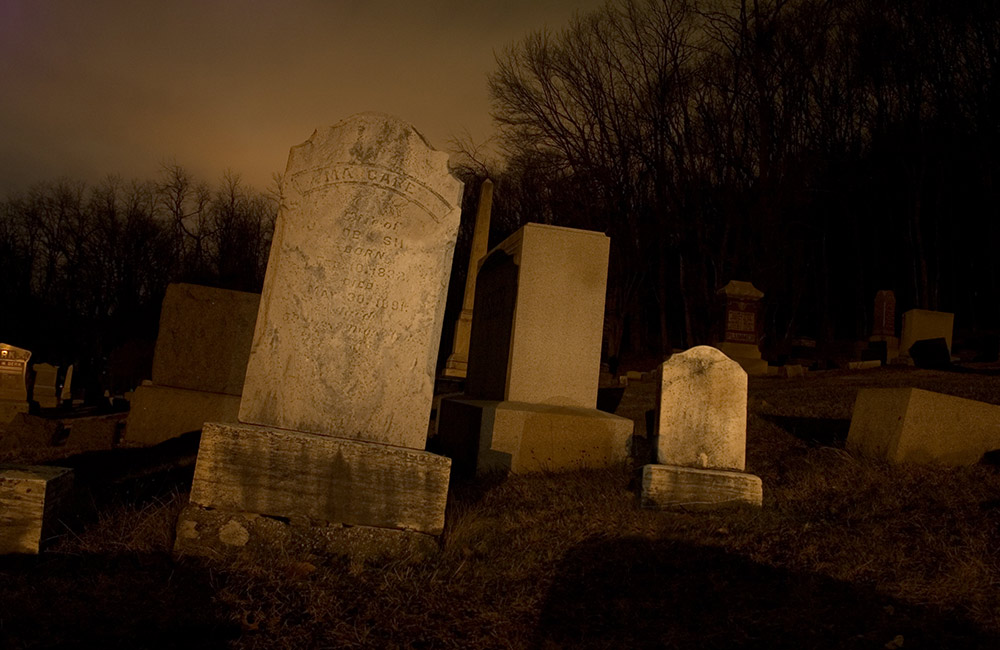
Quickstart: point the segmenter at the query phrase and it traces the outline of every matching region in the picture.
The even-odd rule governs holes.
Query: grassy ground
[[[863,386],[912,385],[1000,404],[1000,378],[888,369],[859,373],[821,373],[802,379],[763,379],[751,381],[747,469],[764,479],[764,507],[709,513],[660,513],[638,509],[634,469],[526,477],[454,485],[440,555],[420,564],[401,557],[354,565],[345,558],[278,552],[267,558],[244,558],[226,567],[170,557],[174,519],[185,502],[191,467],[151,473],[108,490],[92,489],[79,507],[87,511],[43,556],[0,559],[0,647],[170,647],[317,648],[357,647],[470,648],[653,647],[706,648],[1000,648],[1000,468],[988,465],[957,469],[889,465],[855,458],[842,450],[854,395]],[[656,393],[652,384],[635,384],[627,391],[619,411],[640,419]]]

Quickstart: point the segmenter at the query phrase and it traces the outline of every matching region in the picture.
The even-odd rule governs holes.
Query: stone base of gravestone
[[[914,342],[909,349],[909,355],[916,367],[924,369],[948,369],[951,365],[951,354],[946,339],[942,337],[928,339],[924,339]]]
[[[1000,449],[1000,406],[914,388],[888,388],[884,389],[861,389],[856,399],[846,446],[852,452],[893,462],[936,463],[953,466],[970,465],[979,462],[985,453]]]
[[[451,463],[449,459],[419,450],[262,426],[211,422],[204,424],[189,502],[206,508],[347,525],[392,528],[434,535],[442,534]]]
[[[299,557],[317,556],[326,557],[346,555],[354,565],[389,555],[394,559],[406,558],[416,561],[427,559],[439,550],[438,539],[429,535],[384,528],[317,523],[309,520],[286,520],[245,512],[234,512],[188,505],[178,517],[174,551],[177,556],[195,556],[213,559],[230,560],[242,555],[259,558],[285,557],[293,561]]]
[[[151,446],[192,431],[200,430],[205,422],[237,422],[241,396],[154,385],[145,385],[137,388],[130,402],[130,409],[123,443],[130,446]]]
[[[721,342],[713,346],[720,350],[730,358],[738,363],[746,371],[748,375],[767,375],[768,362],[762,359],[760,351],[757,345],[740,343],[726,342]]]
[[[623,464],[628,459],[634,424],[631,420],[595,409],[534,403],[459,399],[446,399],[441,402],[437,444],[443,453],[453,459],[456,473],[467,476],[501,471],[521,474],[548,471],[567,471],[588,468],[610,467]]]
[[[441,374],[445,377],[463,379],[467,376],[469,347],[471,332],[473,311],[463,309],[455,325],[456,330],[454,337],[453,352],[447,359]]]
[[[71,469],[57,467],[0,465],[0,554],[37,554],[46,541],[56,532],[59,511],[72,487],[73,474]]]
[[[643,467],[642,482],[641,507],[651,509],[712,509],[740,505],[762,506],[762,480],[755,475],[736,471],[694,468],[671,465],[649,464]]]

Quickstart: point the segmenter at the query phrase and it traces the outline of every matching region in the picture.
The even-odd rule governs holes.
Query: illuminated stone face
[[[433,150],[411,126],[385,115],[367,112],[315,133],[307,142],[292,148],[286,172],[289,186],[277,220],[241,402],[240,418],[243,422],[422,449],[425,445],[439,341],[452,259],[459,224],[462,184],[448,173],[447,154]]]
[[[23,402],[27,400],[27,392],[25,378],[28,362],[31,356],[31,352],[8,344],[0,343],[0,400],[18,401]]]

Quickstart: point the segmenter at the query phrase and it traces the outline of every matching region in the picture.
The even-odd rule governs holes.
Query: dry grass
[[[878,373],[752,382],[747,470],[762,476],[765,488],[764,508],[701,513],[643,511],[638,508],[632,469],[523,477],[454,485],[440,554],[426,562],[390,557],[355,565],[345,558],[303,554],[290,549],[224,566],[169,559],[173,520],[187,497],[174,489],[131,503],[128,498],[99,509],[96,518],[37,559],[0,561],[0,635],[13,647],[54,647],[83,639],[114,640],[127,647],[230,646],[244,648],[295,648],[756,647],[777,648],[910,647],[1000,647],[1000,471],[988,465],[957,469],[891,465],[855,458],[838,447],[839,417],[859,385],[880,385]],[[948,377],[938,379],[948,391],[1000,402],[1000,379],[976,378],[963,388]],[[905,375],[931,389],[936,378],[919,372]],[[891,386],[906,376],[886,370],[883,380]]]

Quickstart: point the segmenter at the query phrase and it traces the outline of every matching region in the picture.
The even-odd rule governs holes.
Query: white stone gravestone
[[[291,149],[286,174],[288,189],[277,220],[240,407],[239,424],[205,423],[191,494],[193,507],[285,517],[438,535],[442,532],[451,461],[424,451],[447,287],[459,221],[462,184],[448,172],[447,154],[432,149],[414,127],[384,114],[364,113],[314,133],[308,141]],[[180,517],[178,546],[190,551],[215,543],[190,534],[198,517]]]
[[[649,508],[694,507],[715,507],[737,503],[761,504],[762,486],[759,477],[744,472],[747,416],[747,374],[739,364],[714,347],[699,346],[675,355],[659,367],[661,388],[657,406],[656,463],[643,466],[642,505]]]

